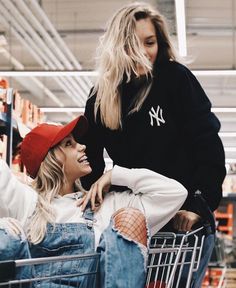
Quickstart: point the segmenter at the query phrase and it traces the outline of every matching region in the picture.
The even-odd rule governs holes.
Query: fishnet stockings
[[[138,209],[132,208],[128,207],[130,208],[122,208],[113,214],[114,224],[115,228],[122,234],[128,238],[147,246],[147,230],[145,216]]]

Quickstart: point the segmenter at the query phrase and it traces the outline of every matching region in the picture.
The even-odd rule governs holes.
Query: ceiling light
[[[70,107],[60,107],[62,108],[58,107],[40,107],[40,111],[44,112],[45,113],[60,113],[73,112],[71,113],[75,112],[84,113],[84,108],[74,107],[76,108]]]
[[[236,76],[236,70],[192,70],[193,74],[196,76]]]
[[[236,152],[236,147],[224,147],[225,152]]]
[[[65,70],[59,71],[61,70],[53,71],[44,70],[40,71],[32,71],[19,70],[15,71],[0,71],[0,76],[3,77],[53,77],[68,76],[72,76],[76,77],[81,76],[96,77],[98,76],[98,72],[96,71],[80,70],[72,70],[74,71],[69,70]],[[192,73],[196,76],[236,76],[236,70],[192,70]]]
[[[236,163],[236,158],[226,158],[225,162],[228,163]]]
[[[186,34],[185,9],[185,1],[183,0],[175,0],[176,18],[177,33],[179,52],[180,56],[187,56]]]
[[[227,138],[236,137],[236,132],[219,132],[219,136],[223,138]]]
[[[236,107],[213,107],[215,108],[211,108],[211,111],[215,113],[236,113]]]
[[[95,71],[88,71],[82,70],[72,71],[68,70],[58,71],[27,71],[23,70],[21,71],[0,71],[1,78],[2,77],[52,77],[71,76],[76,77],[83,76],[97,77],[97,72]]]

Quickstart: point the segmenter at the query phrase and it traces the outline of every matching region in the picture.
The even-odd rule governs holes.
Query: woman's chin
[[[90,165],[89,165],[84,169],[83,174],[81,177],[85,176],[91,173],[92,171],[92,167],[91,169]]]

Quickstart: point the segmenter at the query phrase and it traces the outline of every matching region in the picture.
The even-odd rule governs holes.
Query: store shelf
[[[24,137],[26,133],[28,133],[31,129],[31,127],[29,127],[24,124],[19,120],[18,121],[14,118],[12,118],[12,124],[13,132],[14,136],[17,135],[22,138]],[[4,134],[7,135],[7,114],[3,112],[0,112],[0,134]]]
[[[3,112],[0,112],[0,134],[7,134],[7,114]],[[12,121],[13,129],[17,130],[18,126],[17,123],[15,119],[12,119]]]

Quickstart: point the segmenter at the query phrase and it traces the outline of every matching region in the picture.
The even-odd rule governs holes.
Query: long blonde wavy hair
[[[132,74],[139,76],[135,62],[138,63],[144,68],[146,76],[152,75],[152,66],[145,55],[135,30],[137,20],[149,18],[152,22],[156,31],[158,46],[158,53],[156,63],[160,63],[165,61],[176,60],[175,52],[171,44],[165,19],[159,12],[146,3],[135,2],[122,8],[115,13],[108,24],[106,32],[100,39],[100,43],[96,54],[98,77],[91,95],[97,93],[94,111],[96,117],[99,109],[102,123],[107,127],[113,130],[122,128],[121,121],[121,102],[119,88],[124,78],[129,82]],[[136,103],[133,112],[141,108],[143,100],[139,99]]]
[[[41,164],[40,168],[36,177],[33,181],[31,185],[38,193],[38,199],[35,210],[33,214],[29,220],[27,235],[30,242],[34,244],[40,243],[43,239],[45,235],[47,228],[47,223],[55,224],[55,214],[51,204],[54,198],[59,195],[60,191],[65,184],[67,180],[64,171],[63,163],[58,160],[56,156],[56,150],[60,149],[63,154],[60,144],[50,150],[44,160]],[[75,183],[75,189],[85,192],[82,187],[78,178]]]

